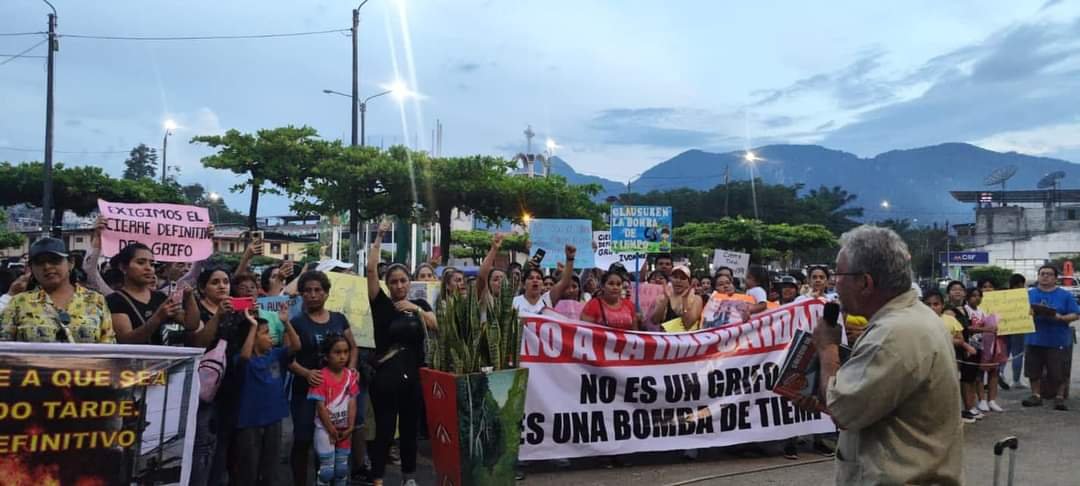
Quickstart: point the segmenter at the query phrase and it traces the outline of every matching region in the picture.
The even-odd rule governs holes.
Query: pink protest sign
[[[213,248],[208,210],[200,207],[170,204],[142,204],[114,203],[98,199],[100,213],[106,220],[106,226],[102,233],[102,251],[105,256],[114,256],[131,243],[143,243],[151,249],[156,261],[173,262],[191,262],[205,260],[211,255]]]
[[[655,303],[665,292],[666,286],[656,284],[642,283],[636,291],[632,286],[630,296],[631,300],[640,299],[640,301],[635,303],[639,305],[641,311],[647,315],[651,312]],[[631,285],[638,285],[636,282]]]

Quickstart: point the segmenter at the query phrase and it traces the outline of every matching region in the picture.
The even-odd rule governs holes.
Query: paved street
[[[753,457],[737,456],[718,449],[704,451],[696,462],[688,462],[675,452],[665,453],[637,454],[629,457],[630,467],[607,470],[608,461],[604,458],[575,460],[569,469],[559,469],[550,463],[533,464],[526,469],[528,476],[521,486],[557,484],[608,486],[633,486],[720,485],[727,484],[750,485],[790,485],[831,484],[833,477],[833,460],[824,458],[802,447],[799,461],[786,460],[777,446],[767,450],[771,457]],[[1010,435],[1018,436],[1020,443],[1017,459],[1016,485],[1074,486],[1080,483],[1074,465],[1080,456],[1080,399],[1076,394],[1080,387],[1080,356],[1074,355],[1072,382],[1073,396],[1067,401],[1071,411],[1059,412],[1046,405],[1039,409],[1024,409],[1019,402],[1030,393],[1027,389],[1000,392],[999,403],[1006,409],[1005,413],[991,415],[974,425],[965,425],[965,458],[967,483],[974,485],[992,484],[994,459],[992,451],[993,442]],[[422,442],[418,479],[423,485],[434,484],[429,444]],[[387,485],[399,485],[398,465],[388,467]]]
[[[1075,466],[1080,454],[1080,401],[1076,394],[1080,387],[1080,356],[1073,355],[1072,396],[1068,402],[1070,412],[1054,411],[1049,405],[1039,409],[1023,409],[1019,401],[1028,396],[1029,389],[1002,391],[998,402],[1006,409],[1005,413],[991,415],[974,425],[965,425],[965,458],[967,483],[974,485],[992,485],[994,458],[991,447],[998,439],[1011,435],[1018,436],[1020,446],[1017,456],[1016,485],[1080,485]],[[696,462],[688,463],[675,453],[632,455],[633,466],[625,469],[605,469],[600,461],[581,461],[570,470],[552,470],[548,465],[534,468],[524,484],[585,484],[601,486],[625,486],[640,485],[657,486],[729,484],[750,485],[790,485],[831,484],[833,477],[833,463],[803,448],[798,462],[784,459],[777,447],[774,458],[736,458],[716,450],[707,451]]]

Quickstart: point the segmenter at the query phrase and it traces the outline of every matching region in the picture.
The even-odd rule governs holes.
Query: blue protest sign
[[[541,265],[546,268],[555,268],[557,264],[565,261],[565,248],[567,244],[574,245],[577,249],[575,268],[591,268],[594,264],[594,254],[592,250],[592,242],[593,236],[591,220],[563,219],[534,219],[529,224],[529,237],[533,251],[543,249],[546,253]]]
[[[656,206],[612,206],[611,211],[611,230],[612,248],[615,253],[627,253],[641,251],[648,253],[666,253],[671,251],[672,231],[672,208]]]
[[[302,311],[302,300],[300,296],[286,296],[269,296],[256,299],[256,306],[261,310],[277,313],[281,308],[286,307],[290,309],[290,319],[299,315]]]

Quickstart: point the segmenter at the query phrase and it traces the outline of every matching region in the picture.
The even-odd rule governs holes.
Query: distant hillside
[[[580,174],[575,171],[566,161],[556,156],[552,158],[552,173],[566,177],[569,183],[578,185],[589,184],[597,184],[601,185],[603,189],[597,197],[601,201],[609,196],[624,193],[626,189],[625,183],[621,183],[600,177],[596,176]]]
[[[1019,167],[1016,175],[1007,182],[1006,189],[1035,189],[1038,181],[1047,173],[1060,170],[1066,172],[1063,187],[1080,187],[1080,165],[1063,160],[1015,153],[1000,153],[963,143],[948,143],[939,145],[906,150],[894,150],[867,159],[852,154],[815,145],[769,145],[752,150],[761,160],[755,165],[754,173],[768,183],[790,184],[803,183],[807,189],[838,185],[858,195],[857,205],[866,208],[866,220],[891,218],[919,218],[928,221],[970,221],[973,216],[972,206],[954,201],[948,192],[954,190],[996,190],[1001,186],[987,187],[983,182],[986,176],[996,168],[1012,165]],[[750,168],[744,158],[744,152],[712,153],[694,149],[684,152],[651,168],[632,183],[632,190],[637,193],[686,187],[703,190],[723,183],[726,169],[732,180],[750,179]],[[615,193],[625,192],[625,186],[619,183],[589,176],[602,182]],[[889,202],[889,209],[881,207],[882,200]],[[565,162],[559,161],[568,170],[573,171]]]

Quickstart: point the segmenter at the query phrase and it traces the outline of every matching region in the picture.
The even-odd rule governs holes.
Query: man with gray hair
[[[821,376],[820,400],[812,398],[798,401],[799,407],[827,411],[841,430],[836,456],[836,483],[845,485],[914,484],[958,485],[963,483],[961,404],[951,339],[938,316],[918,300],[912,286],[910,255],[904,242],[890,229],[863,225],[843,235],[837,261],[837,292],[845,313],[867,317],[868,325],[854,343],[850,358],[841,365],[839,357],[840,327],[822,323],[815,328],[814,341],[819,353]]]

